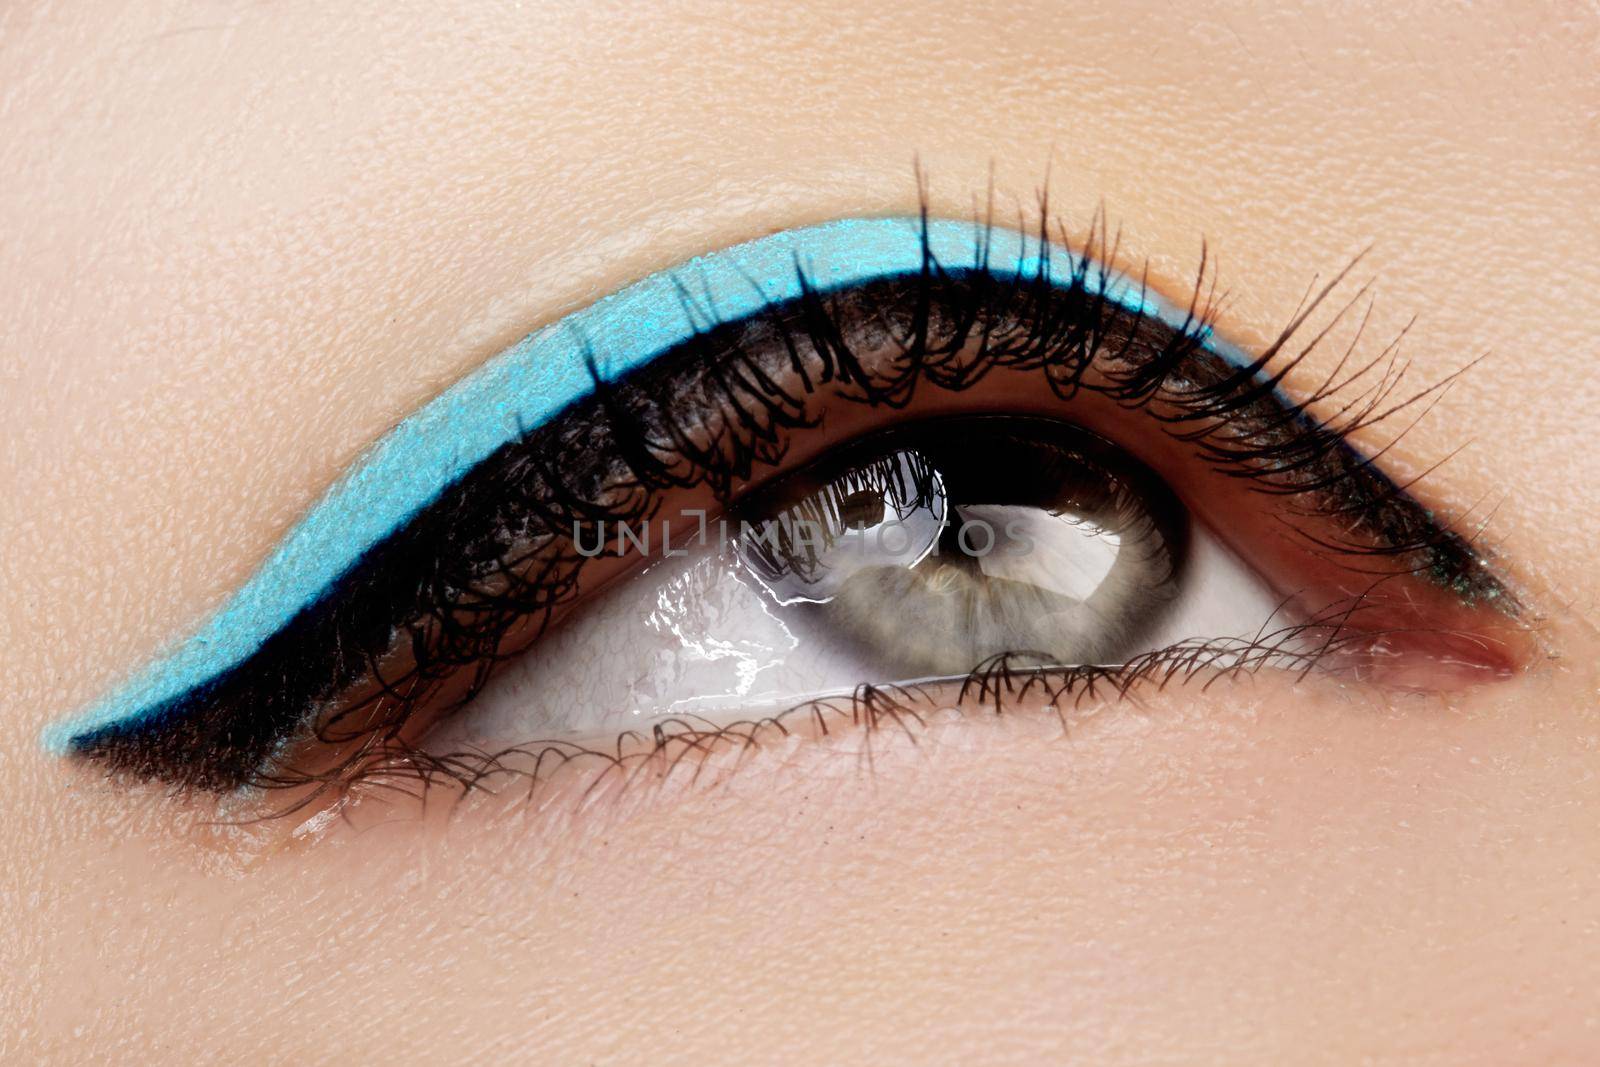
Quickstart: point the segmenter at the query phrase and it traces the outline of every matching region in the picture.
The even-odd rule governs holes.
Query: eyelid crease
[[[722,321],[734,321],[809,290],[823,293],[876,279],[918,274],[933,260],[945,268],[980,267],[997,276],[1031,277],[1081,257],[1034,234],[968,221],[897,216],[845,219],[789,230],[697,257],[646,278],[527,336],[406,418],[372,446],[335,482],[228,602],[194,633],[88,709],[46,728],[40,740],[52,753],[69,753],[76,739],[113,725],[132,725],[242,663],[301,612],[326,596],[365,553],[398,530],[497,448],[544,424],[594,393],[595,374],[612,381],[718,324],[694,313],[698,303]],[[1096,262],[1078,284],[1131,313],[1195,332],[1207,349],[1238,368],[1252,365],[1248,355],[1212,334],[1208,326],[1121,273]],[[593,354],[605,353],[611,362],[596,373]]]

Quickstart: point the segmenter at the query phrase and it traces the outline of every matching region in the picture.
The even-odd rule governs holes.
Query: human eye
[[[1219,338],[1208,319],[1204,268],[1189,300],[1168,303],[1143,281],[1117,271],[1103,224],[1085,237],[924,217],[851,219],[771,235],[655,274],[522,341],[403,421],[344,476],[202,629],[82,715],[50,729],[48,744],[122,773],[216,793],[263,785],[316,787],[397,772],[478,781],[520,758],[624,737],[652,746],[719,736],[731,721],[783,728],[786,714],[857,716],[865,700],[909,711],[968,704],[1062,708],[1085,695],[1266,670],[1334,672],[1360,684],[1439,689],[1493,680],[1517,669],[1527,651],[1517,600],[1471,539],[1438,517],[1352,439],[1424,407],[1430,391],[1404,392],[1393,348],[1351,342],[1317,386],[1291,393],[1286,383],[1350,319],[1318,288],[1277,341],[1250,355]]]

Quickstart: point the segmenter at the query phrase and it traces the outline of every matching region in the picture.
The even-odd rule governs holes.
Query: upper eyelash
[[[952,253],[970,240],[970,226],[924,219],[848,219],[773,235],[699,258],[636,283],[527,338],[401,422],[353,466],[291,531],[241,590],[193,636],[87,713],[46,730],[45,746],[60,751],[85,732],[125,719],[140,709],[157,708],[242,662],[301,611],[323,597],[369,550],[397,530],[498,448],[541,426],[603,385],[590,353],[605,351],[611,376],[641,367],[704,332],[716,320],[733,321],[797,296],[808,285],[845,286],[861,280],[917,271],[940,245]],[[1024,237],[1018,243],[1016,269],[1051,256],[1029,251]],[[1141,295],[1146,313],[1164,313],[1157,299]],[[690,294],[691,284],[699,289],[703,307]]]
[[[821,229],[870,249],[870,233],[914,239],[892,257],[897,269],[840,288],[814,276],[815,266],[797,255],[787,268],[792,299],[771,301],[775,275],[732,290],[762,301],[750,315],[730,314],[728,297],[681,270],[664,275],[688,325],[671,351],[700,356],[693,374],[676,379],[646,359],[631,361],[620,381],[599,372],[592,351],[616,351],[593,329],[582,338],[583,385],[544,424],[524,427],[466,473],[454,472],[432,501],[402,511],[411,525],[360,547],[361,553],[274,631],[213,673],[153,698],[149,675],[84,719],[55,729],[53,741],[105,757],[111,765],[215,790],[263,780],[264,759],[308,709],[359,681],[408,629],[413,661],[404,678],[384,680],[376,699],[394,702],[391,727],[400,723],[434,683],[464,666],[476,666],[478,686],[515,625],[551,611],[573,594],[581,561],[574,555],[543,562],[534,581],[519,572],[535,554],[508,561],[504,553],[582,521],[633,521],[650,513],[666,487],[706,483],[722,497],[758,464],[780,459],[783,432],[806,424],[803,399],[779,389],[755,355],[725,336],[755,320],[778,325],[807,392],[831,382],[862,403],[902,406],[921,380],[957,390],[998,366],[1037,367],[1060,397],[1091,387],[1134,409],[1162,402],[1159,417],[1221,471],[1251,478],[1260,489],[1312,499],[1315,511],[1342,511],[1367,528],[1339,550],[1396,554],[1462,593],[1513,608],[1514,602],[1468,544],[1436,524],[1424,509],[1345,443],[1348,434],[1409,404],[1383,406],[1398,377],[1386,369],[1364,400],[1321,422],[1309,411],[1380,366],[1378,359],[1342,378],[1344,362],[1313,395],[1296,404],[1277,392],[1282,376],[1315,345],[1268,368],[1333,286],[1323,289],[1259,358],[1250,359],[1211,335],[1204,263],[1188,308],[1174,308],[1104,264],[1116,255],[1100,219],[1079,255],[1052,244],[1043,224],[1035,234],[927,218],[849,221]],[[842,301],[857,300],[873,285],[910,286],[910,328],[900,340],[907,359],[900,373],[880,381],[860,366],[838,328]],[[705,392],[729,426],[709,447],[678,415],[684,388]],[[1161,333],[1162,344],[1103,385],[1084,382],[1091,363],[1127,361],[1141,336]],[[959,277],[970,283],[965,309],[952,300],[933,308],[934,291]],[[321,672],[303,667],[307,639],[321,637],[326,650]],[[574,450],[573,435],[586,429],[614,446],[601,463],[587,440]],[[461,395],[460,386],[401,425],[416,427]],[[1026,305],[1007,330],[984,308],[998,297],[1002,308]],[[955,324],[959,344],[933,336],[934,313]],[[358,485],[383,463],[370,461],[341,485]],[[272,573],[270,561],[220,618]],[[473,587],[488,575],[508,586],[497,592]],[[342,718],[318,724],[324,734],[337,735]],[[798,320],[801,331],[788,330],[782,308]],[[349,610],[359,592],[370,613]],[[551,460],[565,445],[572,463]],[[956,358],[978,336],[977,353]]]

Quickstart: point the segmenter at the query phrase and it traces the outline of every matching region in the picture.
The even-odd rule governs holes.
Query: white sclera
[[[714,543],[654,564],[585,605],[491,682],[475,701],[441,727],[429,747],[478,746],[491,749],[543,740],[606,741],[629,729],[646,729],[665,716],[690,715],[721,723],[765,715],[812,697],[848,692],[861,683],[909,680],[884,677],[871,649],[847,648],[812,629],[814,616],[781,607],[728,549],[720,550]],[[1132,656],[1191,639],[1247,638],[1288,624],[1278,595],[1202,526],[1194,526],[1176,602]],[[1087,550],[1084,535],[1053,517],[1038,512],[1037,557],[1007,562],[997,555],[985,562],[1020,576],[1022,567],[1057,566],[1056,585],[1084,597],[1112,567],[1103,539],[1099,549]]]

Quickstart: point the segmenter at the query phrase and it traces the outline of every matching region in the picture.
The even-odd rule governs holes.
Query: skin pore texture
[[[461,4],[449,15],[379,4],[72,6],[22,2],[0,12],[0,590],[0,770],[6,775],[0,853],[0,1062],[454,1059],[566,1062],[1588,1063],[1600,1057],[1600,714],[1595,339],[1600,303],[1599,19],[1570,5],[1526,5],[1510,15],[1185,5],[753,4],[551,4]],[[98,697],[219,608],[354,456],[517,337],[688,256],[826,219],[915,212],[912,157],[921,158],[935,214],[965,218],[992,178],[999,205],[1030,204],[1048,164],[1053,208],[1082,225],[1101,202],[1160,291],[1184,296],[1206,237],[1229,295],[1220,326],[1247,349],[1271,341],[1312,281],[1372,245],[1359,273],[1379,278],[1369,333],[1381,345],[1417,317],[1403,348],[1420,387],[1489,352],[1383,460],[1401,483],[1459,451],[1417,490],[1447,514],[1493,515],[1483,535],[1528,601],[1541,652],[1517,679],[1443,697],[1272,676],[1086,704],[1073,718],[938,717],[916,733],[854,731],[762,750],[729,771],[585,792],[577,774],[528,804],[522,794],[239,826],[216,823],[217,803],[119,784],[45,752],[40,731]]]

